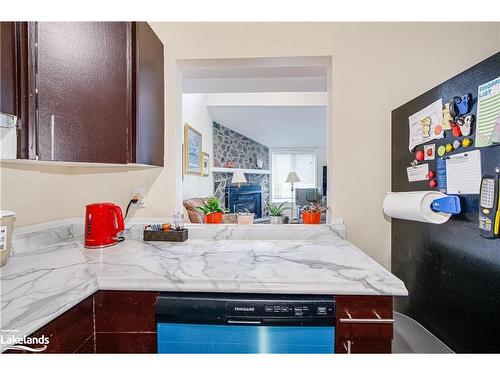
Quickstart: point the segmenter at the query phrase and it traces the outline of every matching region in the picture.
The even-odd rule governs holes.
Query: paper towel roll
[[[427,223],[442,224],[448,221],[451,215],[448,213],[436,212],[431,209],[431,204],[433,200],[447,196],[444,194],[439,192],[429,191],[422,191],[420,192],[413,192],[387,193],[383,203],[383,209],[385,214],[394,218],[417,221]]]

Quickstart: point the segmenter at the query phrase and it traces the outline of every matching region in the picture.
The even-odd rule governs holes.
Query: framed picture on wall
[[[208,176],[210,172],[210,155],[204,152],[202,154],[202,176]]]
[[[202,134],[189,124],[185,122],[184,129],[184,173],[187,174],[201,175],[202,171]]]

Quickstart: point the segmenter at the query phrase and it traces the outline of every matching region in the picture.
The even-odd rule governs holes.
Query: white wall
[[[381,205],[384,194],[390,189],[390,111],[498,51],[500,47],[499,23],[468,23],[466,34],[462,23],[439,23],[166,23],[151,23],[165,45],[166,120],[165,168],[142,171],[96,173],[73,175],[65,169],[53,169],[49,172],[36,169],[24,170],[1,167],[2,206],[19,212],[18,225],[26,225],[69,215],[81,215],[83,205],[98,195],[121,204],[139,180],[147,183],[147,208],[131,213],[143,216],[167,216],[175,212],[182,199],[182,188],[176,185],[176,178],[181,178],[181,99],[179,93],[182,88],[176,59],[301,56],[333,56],[333,64],[329,72],[333,77],[333,90],[330,103],[333,112],[329,114],[334,127],[329,138],[329,176],[330,204],[333,214],[345,218],[348,238],[385,267],[390,268],[390,223],[383,217]],[[466,53],[457,53],[455,44],[443,42],[455,39],[458,35]]]
[[[202,134],[202,149],[210,155],[210,163],[212,163],[213,149],[213,121],[207,106],[207,94],[182,94],[182,123],[188,123]],[[210,172],[209,176],[205,177],[192,175],[184,175],[183,186],[183,199],[206,197],[213,195],[214,187],[213,174]]]

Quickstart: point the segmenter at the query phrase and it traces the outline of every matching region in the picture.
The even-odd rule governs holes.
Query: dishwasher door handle
[[[261,323],[261,321],[257,321],[241,320],[236,320],[228,319],[227,322],[229,324],[235,324],[252,325],[260,325]]]

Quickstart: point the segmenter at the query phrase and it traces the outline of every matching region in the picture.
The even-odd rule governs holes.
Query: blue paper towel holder
[[[433,200],[431,204],[431,208],[433,211],[447,213],[454,215],[461,213],[461,208],[459,196],[449,195],[444,197]]]

